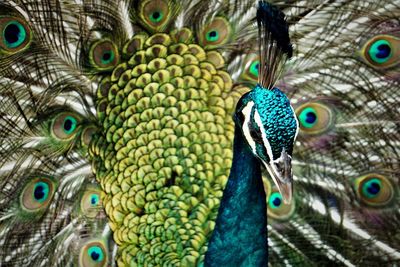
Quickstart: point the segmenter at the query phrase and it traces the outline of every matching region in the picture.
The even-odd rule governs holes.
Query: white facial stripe
[[[279,185],[281,184],[278,177],[277,178],[277,173],[278,173],[276,168],[273,163],[271,165],[263,161],[262,162],[267,170],[267,171],[273,180],[273,181],[278,188],[279,192],[281,189]],[[282,196],[282,192],[280,192],[281,194]]]
[[[269,156],[270,160],[270,162],[273,161],[273,155],[271,146],[266,136],[266,134],[264,130],[264,127],[262,123],[261,118],[257,110],[255,110],[254,118],[259,128],[261,133],[264,146],[266,148],[268,156]]]
[[[244,123],[242,128],[243,132],[244,135],[254,154],[256,155],[256,146],[255,142],[252,138],[250,132],[249,127],[248,125],[250,120],[252,107],[254,106],[254,102],[250,101],[242,110],[242,114],[243,114],[245,118]]]

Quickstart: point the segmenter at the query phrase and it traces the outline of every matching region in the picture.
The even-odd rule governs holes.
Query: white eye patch
[[[249,123],[251,118],[251,112],[254,105],[254,102],[251,101],[246,104],[246,105],[241,111],[244,116],[244,122],[242,126],[242,130],[246,140],[251,148],[254,154],[256,155],[256,144],[252,137],[251,136],[249,127]]]
[[[257,156],[256,145],[256,143],[251,135],[249,125],[250,121],[253,119],[258,126],[260,130],[262,139],[263,140],[263,144],[266,149],[268,155],[271,161],[273,158],[271,145],[267,139],[261,119],[260,115],[257,110],[257,109],[254,110],[254,114],[253,118],[251,115],[254,107],[254,102],[250,101],[241,111],[244,116],[244,122],[242,128],[243,133],[246,139],[254,154]]]
[[[262,123],[260,115],[256,108],[254,115],[254,119],[258,126],[260,130],[262,137],[263,143],[269,157],[270,161],[274,160],[273,159],[272,149],[270,144],[266,136],[266,134],[264,130],[264,127]]]

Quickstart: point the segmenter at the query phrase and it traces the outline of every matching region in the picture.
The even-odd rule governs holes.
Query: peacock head
[[[242,96],[237,105],[234,117],[235,121],[242,129],[243,135],[255,156],[260,159],[278,188],[286,203],[290,203],[292,196],[292,177],[291,158],[293,149],[293,145],[298,132],[299,126],[295,113],[288,98],[277,88],[269,90],[257,85],[253,90]]]

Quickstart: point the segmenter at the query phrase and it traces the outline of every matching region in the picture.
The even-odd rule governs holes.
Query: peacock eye
[[[160,22],[163,18],[163,14],[162,11],[157,10],[153,12],[150,15],[150,20],[155,23],[156,23]]]
[[[201,31],[201,35],[199,37],[201,45],[202,44],[205,46],[211,46],[220,45],[225,43],[228,41],[231,34],[231,27],[229,23],[225,18],[221,17],[217,17],[211,22]]]
[[[393,187],[391,183],[385,176],[378,174],[370,174],[357,178],[355,181],[355,188],[358,196],[361,201],[365,204],[372,206],[380,206],[384,205],[388,203],[393,199],[394,191]]]
[[[21,51],[26,48],[27,48],[31,40],[31,32],[29,28],[26,23],[22,19],[15,17],[0,17],[0,29],[1,35],[0,46],[0,50],[6,53],[13,53]]]
[[[82,197],[81,202],[81,209],[84,214],[88,217],[93,218],[98,214],[99,208],[101,205],[100,195],[100,191],[97,189],[93,188],[85,192]]]
[[[48,200],[49,190],[49,185],[43,182],[39,182],[35,184],[33,191],[33,195],[34,199],[40,203],[43,203],[47,198]]]
[[[399,64],[400,50],[400,40],[396,37],[389,35],[377,35],[366,42],[361,50],[361,55],[364,60],[371,65],[376,68],[383,69],[392,67]]]
[[[99,196],[96,194],[92,194],[90,197],[90,202],[92,206],[97,206],[99,202]]]
[[[272,209],[277,209],[281,206],[283,202],[281,194],[277,192],[273,192],[275,193],[272,193],[269,199],[269,207]]]
[[[77,121],[74,117],[70,116],[66,116],[64,119],[63,124],[63,129],[66,134],[70,134],[75,130],[77,125]]]
[[[116,46],[112,41],[108,40],[100,40],[92,45],[90,52],[90,62],[97,70],[102,71],[109,71],[113,69],[118,64],[119,58],[119,54],[118,50]]]
[[[206,40],[211,42],[215,42],[219,39],[219,35],[217,30],[213,29],[209,31],[206,34]]]
[[[142,1],[139,10],[139,15],[143,20],[147,26],[154,30],[159,30],[166,26],[166,24],[170,21],[171,17],[170,10],[170,5],[166,1],[162,0],[148,0],[146,1]]]
[[[10,21],[4,28],[3,33],[3,37],[6,45],[10,48],[15,48],[21,45],[26,39],[26,31],[22,25],[22,24],[17,21]]]
[[[378,64],[381,64],[387,62],[390,58],[392,54],[392,50],[391,45],[387,40],[376,40],[370,47],[368,53],[369,56],[372,61]]]
[[[97,262],[101,262],[104,258],[104,253],[100,247],[98,246],[93,246],[88,249],[88,255],[91,259],[92,261]]]
[[[299,119],[301,123],[304,128],[312,128],[317,122],[317,113],[315,109],[316,108],[309,107],[307,107],[303,109],[299,115]]]
[[[57,138],[67,140],[74,136],[75,133],[78,125],[78,118],[76,115],[68,113],[61,113],[54,119],[51,127],[53,135]]]
[[[294,200],[289,204],[285,204],[283,201],[282,196],[279,192],[275,190],[276,191],[272,191],[268,198],[268,200],[267,213],[269,217],[279,220],[285,220],[289,218],[294,212],[295,204],[294,205]]]
[[[254,61],[250,66],[250,69],[249,70],[252,75],[256,77],[258,77],[259,71],[259,60]]]
[[[370,199],[378,196],[381,190],[382,185],[381,181],[377,178],[374,178],[363,184],[362,193],[365,197]]]
[[[35,178],[27,184],[23,190],[21,197],[21,204],[24,210],[31,212],[47,207],[53,195],[54,191],[54,183],[48,178]]]
[[[334,119],[333,113],[330,108],[330,107],[324,104],[316,102],[311,102],[302,105],[295,109],[296,114],[298,118],[301,133],[305,134],[314,135],[318,135],[323,133],[327,131],[332,127]]]
[[[80,257],[81,266],[88,267],[95,267],[106,266],[107,260],[106,250],[104,245],[102,242],[98,241],[92,241],[83,246],[81,250]]]
[[[249,60],[248,59],[245,65],[245,70],[242,75],[243,78],[250,81],[255,81],[255,83],[258,79],[260,65],[260,61],[258,57],[251,56]]]

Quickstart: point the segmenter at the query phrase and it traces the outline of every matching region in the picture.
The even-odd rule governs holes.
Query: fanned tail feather
[[[147,265],[194,266],[203,262],[232,158],[233,123],[231,115],[240,96],[258,82],[260,63],[266,60],[258,55],[256,2],[241,0],[219,1],[150,1],[7,0],[0,3],[0,162],[0,266],[130,266]],[[294,201],[289,205],[274,200],[280,196],[272,181],[267,182],[269,266],[396,266],[400,259],[399,213],[400,155],[400,111],[398,107],[400,96],[400,1],[293,1],[269,1],[285,14],[293,49],[289,45],[274,54],[288,59],[284,65],[276,66],[273,83],[290,97],[300,124],[300,130],[293,153]],[[271,42],[265,35],[261,42]]]

